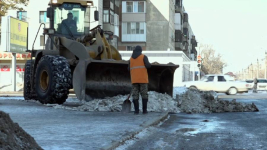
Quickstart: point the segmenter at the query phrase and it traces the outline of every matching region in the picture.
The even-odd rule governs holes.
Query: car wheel
[[[228,91],[229,96],[230,95],[234,95],[237,94],[237,89],[233,87],[231,87]]]

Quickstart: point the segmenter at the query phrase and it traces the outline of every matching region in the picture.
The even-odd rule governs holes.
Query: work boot
[[[133,99],[134,109],[135,109],[134,113],[135,115],[139,114],[139,101],[140,100],[136,99],[134,101]]]
[[[147,105],[148,99],[142,99],[143,110],[143,114],[147,114],[148,113],[147,110]]]

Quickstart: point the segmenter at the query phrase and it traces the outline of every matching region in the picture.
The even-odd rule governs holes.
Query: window
[[[136,34],[139,34],[140,32],[140,23],[138,21],[136,24]]]
[[[44,37],[43,35],[40,35],[40,46],[45,46]]]
[[[181,6],[181,4],[180,0],[176,0],[176,3],[175,4],[179,6]]]
[[[209,76],[207,82],[213,82],[214,78],[214,76]]]
[[[133,2],[126,2],[127,12],[133,12]]]
[[[45,11],[40,11],[39,16],[39,23],[48,23],[49,22],[49,18],[47,18],[47,12]]]
[[[103,15],[103,22],[105,23],[109,23],[109,10],[104,10]]]
[[[72,11],[73,15],[73,20],[77,21],[75,22],[79,24],[79,11]]]
[[[131,23],[127,23],[127,34],[131,34]]]
[[[136,23],[131,23],[131,34],[136,34]]]
[[[114,24],[114,12],[112,11],[110,11],[110,24]]]
[[[138,2],[138,12],[144,12],[144,2]]]
[[[136,2],[134,2],[134,12],[138,12],[138,3]]]
[[[142,21],[140,24],[140,34],[144,34],[144,23]]]
[[[218,82],[226,82],[225,78],[223,77],[225,76],[218,76]]]
[[[17,17],[18,19],[23,21],[27,21],[27,12],[25,11],[18,11],[17,13]]]
[[[144,13],[145,11],[145,1],[123,1],[122,4],[122,13]]]
[[[122,23],[122,30],[123,34],[144,34],[145,25],[144,22],[128,22],[126,23]]]
[[[135,46],[127,46],[126,49],[128,51],[133,51],[135,48]]]

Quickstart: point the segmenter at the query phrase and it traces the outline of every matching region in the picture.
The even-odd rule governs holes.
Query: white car
[[[260,78],[256,80],[258,80],[257,86],[257,90],[259,91],[262,91],[267,90],[267,79]],[[246,80],[246,81],[249,85],[249,89],[253,89],[254,84],[254,80],[250,79],[252,80]]]
[[[228,75],[216,74],[210,74],[202,77],[200,81],[194,81],[184,82],[184,86],[188,88],[193,88],[197,89],[201,91],[214,91],[218,93],[225,93],[230,95],[234,95],[238,93],[248,92],[248,88],[249,84],[244,81],[234,81],[234,78]]]

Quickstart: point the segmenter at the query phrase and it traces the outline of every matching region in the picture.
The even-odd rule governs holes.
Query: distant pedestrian
[[[129,67],[131,78],[132,88],[132,92],[134,107],[135,109],[134,114],[139,114],[139,94],[141,95],[142,99],[143,110],[143,114],[146,114],[147,112],[148,92],[148,83],[149,83],[148,79],[148,75],[147,68],[150,68],[151,66],[147,57],[147,56],[142,54],[142,50],[141,46],[136,46],[134,50],[133,51],[131,58],[130,57]]]
[[[257,78],[254,78],[254,84],[253,89],[253,93],[257,93],[257,84],[258,82]]]

